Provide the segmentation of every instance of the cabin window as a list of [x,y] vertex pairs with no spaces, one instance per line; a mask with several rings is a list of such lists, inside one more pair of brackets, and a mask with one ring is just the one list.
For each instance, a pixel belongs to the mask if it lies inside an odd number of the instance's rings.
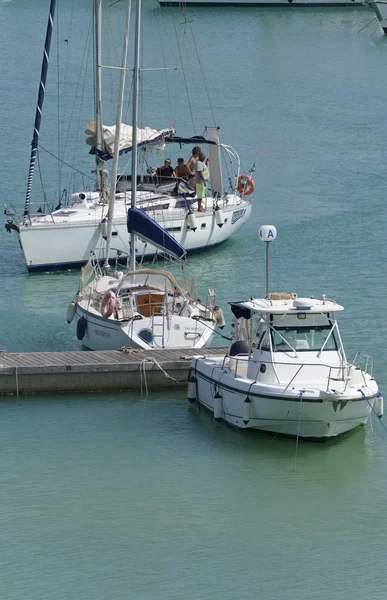
[[298,352],[307,351],[320,351],[324,347],[324,351],[338,350],[337,340],[334,333],[329,336],[332,328],[328,325],[325,326],[295,327],[279,327],[274,330],[273,342],[274,352],[287,352],[291,351],[290,346]]
[[259,343],[259,348],[263,351],[270,351],[270,342],[269,338],[270,334],[267,330],[263,334]]
[[179,232],[181,231],[181,227],[169,227],[165,229],[167,230],[165,231],[175,232]]
[[206,223],[202,223],[201,225],[201,229],[207,228],[206,227]]

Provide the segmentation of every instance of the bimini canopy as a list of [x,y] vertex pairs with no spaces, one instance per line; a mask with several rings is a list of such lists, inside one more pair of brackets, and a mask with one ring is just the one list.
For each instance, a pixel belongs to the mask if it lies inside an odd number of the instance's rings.
[[[88,127],[85,132],[89,136],[86,140],[87,144],[91,146],[90,154],[97,155],[103,160],[108,160],[112,158],[114,150],[115,132],[116,126],[103,126],[103,150],[96,148],[96,126],[94,121],[88,123]],[[153,147],[154,149],[162,151],[165,147],[165,141],[175,135],[175,129],[171,127],[160,130],[156,130],[149,127],[137,128],[137,147],[148,145]],[[133,130],[132,126],[121,123],[120,133],[119,152],[120,155],[132,151],[132,146]]]
[[186,252],[184,248],[163,228],[155,221],[144,212],[136,208],[131,208],[128,210],[127,227],[129,233],[133,232],[139,237],[155,246],[167,254],[181,260],[185,258]]
[[240,311],[244,310],[264,314],[295,314],[298,312],[313,314],[321,314],[340,311],[344,310],[343,306],[339,305],[335,301],[326,299],[306,298],[289,297],[288,299],[274,300],[269,297],[267,298],[253,299],[238,303],[234,303],[232,307],[233,314],[236,314],[235,310]]

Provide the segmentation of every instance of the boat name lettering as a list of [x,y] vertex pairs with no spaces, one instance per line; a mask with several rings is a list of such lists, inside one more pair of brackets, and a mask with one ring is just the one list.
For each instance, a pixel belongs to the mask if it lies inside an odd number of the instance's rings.
[[110,333],[105,332],[100,330],[95,329],[95,332],[97,336],[105,337],[110,338],[111,338],[111,337]]
[[246,209],[240,209],[233,212],[231,220],[231,223],[234,224],[245,215]]

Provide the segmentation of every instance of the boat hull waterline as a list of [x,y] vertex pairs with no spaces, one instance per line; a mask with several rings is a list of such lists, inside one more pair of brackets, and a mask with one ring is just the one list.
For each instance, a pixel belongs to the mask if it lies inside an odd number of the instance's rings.
[[[358,391],[359,385],[353,386],[344,393],[336,394],[327,392],[323,394],[319,388],[313,390],[310,385],[294,389],[274,391],[273,386],[262,386],[247,379],[236,377],[222,366],[219,360],[193,359],[191,375],[196,381],[196,400],[215,415],[217,411],[220,419],[239,429],[254,429],[289,436],[297,436],[308,439],[321,439],[335,437],[367,423],[379,390],[374,380],[370,379],[367,386],[363,386],[362,390],[366,398]],[[302,390],[302,403],[299,395]],[[248,398],[248,407],[246,407],[246,398]],[[271,387],[271,393],[267,392]]]
[[[29,226],[21,226],[19,230],[19,239],[29,272],[67,269],[76,268],[86,263],[90,257],[90,253],[100,249],[97,253],[99,259],[104,260],[103,248],[105,244],[101,230],[101,223],[93,221],[69,226],[65,224],[49,224]],[[195,231],[188,226],[187,217],[166,220],[161,225],[189,252],[206,248],[223,243],[245,223],[250,216],[252,207],[251,202],[243,202],[239,205],[235,205],[223,209],[224,223],[222,227],[217,226],[213,211],[195,214],[197,227]],[[129,238],[126,219],[114,222],[113,236],[110,254],[110,260],[114,260],[119,252],[127,255]],[[137,238],[136,243],[136,254],[138,261],[142,258],[150,259],[158,253],[155,247]]]

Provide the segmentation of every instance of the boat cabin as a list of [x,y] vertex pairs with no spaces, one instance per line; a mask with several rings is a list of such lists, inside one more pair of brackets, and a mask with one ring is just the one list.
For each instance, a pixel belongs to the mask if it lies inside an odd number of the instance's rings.
[[[231,305],[236,321],[236,339],[244,339],[248,342],[249,354],[247,377],[254,379],[283,382],[292,380],[298,368],[303,367],[304,375],[308,371],[307,379],[319,381],[338,374],[346,360],[343,346],[336,319],[336,312],[343,310],[343,307],[324,297],[320,300],[313,298],[297,298],[296,294],[271,294],[268,298],[252,300]],[[255,321],[255,325],[246,325],[249,320]]]

